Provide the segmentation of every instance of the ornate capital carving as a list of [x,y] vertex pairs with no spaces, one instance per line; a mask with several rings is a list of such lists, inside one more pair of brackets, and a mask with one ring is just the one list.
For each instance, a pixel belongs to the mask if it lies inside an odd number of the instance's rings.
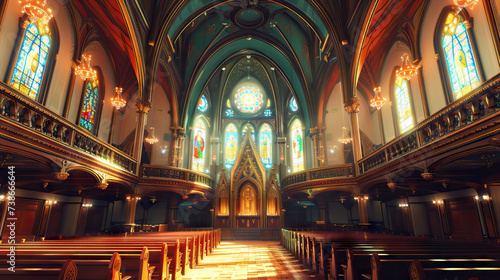
[[358,113],[359,111],[359,106],[360,106],[358,97],[354,97],[349,100],[346,101],[344,105],[345,109],[349,114],[354,113]]
[[147,114],[151,108],[151,101],[148,99],[137,99],[136,104],[136,108],[137,108],[136,112],[139,113],[143,113]]
[[466,28],[467,29],[471,29],[473,27],[473,23],[467,20],[466,19],[463,23]]

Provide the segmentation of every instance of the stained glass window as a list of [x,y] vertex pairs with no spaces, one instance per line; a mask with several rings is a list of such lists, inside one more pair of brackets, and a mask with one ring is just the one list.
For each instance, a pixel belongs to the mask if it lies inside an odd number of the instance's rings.
[[243,138],[245,137],[247,132],[250,131],[251,135],[253,141],[255,142],[255,131],[254,127],[250,124],[246,124],[246,125],[243,130],[242,134]]
[[260,110],[263,105],[263,96],[259,89],[251,86],[246,86],[239,89],[235,96],[235,103],[239,111],[243,113],[255,113]]
[[230,100],[228,99],[226,103],[227,107],[230,108],[231,108]]
[[233,110],[229,109],[227,109],[226,112],[226,117],[233,117],[234,115],[234,114]]
[[264,116],[267,117],[271,117],[272,115],[272,111],[269,109],[268,109],[264,111]]
[[298,105],[296,101],[295,97],[292,97],[292,100],[291,98],[289,106],[291,111],[294,112],[298,111]]
[[231,167],[233,167],[234,162],[236,159],[237,152],[238,148],[238,130],[237,130],[235,125],[233,124],[229,124],[226,129],[226,149],[225,147],[226,153],[225,151],[226,160],[225,165],[227,169],[231,169]]
[[271,128],[269,124],[264,124],[261,128],[259,134],[259,146],[260,154],[264,167],[268,169],[272,167],[272,132]]
[[237,154],[238,136],[238,132],[236,126],[233,124],[229,124],[226,129],[225,132],[225,167],[229,169],[232,167],[236,159]]
[[454,13],[449,13],[445,21],[442,36],[442,45],[444,50],[446,63],[451,84],[454,98],[456,100],[480,85],[480,79],[469,39],[464,22],[461,16]]
[[206,126],[204,122],[201,118],[198,118],[194,130],[195,135],[193,139],[193,155],[192,170],[197,171],[204,172],[205,160],[206,150],[205,152],[206,144]]
[[17,60],[13,72],[9,85],[14,88],[27,95],[31,98],[37,100],[41,86],[43,76],[46,65],[51,44],[50,31],[49,26],[42,24],[42,20],[37,22],[28,24]]
[[408,88],[408,83],[406,79],[396,79],[395,96],[399,121],[399,125],[401,133],[402,133],[413,127],[413,119],[410,100]]
[[291,128],[292,153],[292,163],[293,169],[292,167],[293,172],[296,172],[304,170],[304,163],[303,142],[302,123],[297,119],[292,123]]
[[208,108],[208,102],[207,98],[203,95],[202,95],[199,101],[198,106],[198,110],[201,112],[206,112]]
[[88,80],[86,85],[81,113],[80,122],[80,126],[92,132],[94,128],[95,121],[97,117],[98,104],[99,98],[99,84],[97,79],[92,80]]

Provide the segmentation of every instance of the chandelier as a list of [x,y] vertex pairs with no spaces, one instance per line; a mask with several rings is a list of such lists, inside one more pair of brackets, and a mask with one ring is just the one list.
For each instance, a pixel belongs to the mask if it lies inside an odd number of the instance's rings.
[[121,92],[122,94],[123,89],[119,87],[116,87],[114,96],[111,99],[111,104],[118,110],[125,106],[126,106],[126,100],[122,97]]
[[343,129],[343,137],[337,140],[343,144],[347,144],[351,142],[352,140],[353,139],[349,137],[347,131],[346,127],[341,128]]
[[418,74],[417,69],[414,65],[410,63],[408,54],[404,54],[401,58],[403,62],[403,66],[398,70],[396,70],[396,76],[401,79],[404,79],[409,80],[416,75]]
[[154,144],[158,142],[159,140],[155,137],[154,132],[154,127],[149,128],[151,129],[151,133],[152,134],[148,135],[148,137],[144,140],[150,144]]
[[476,5],[478,2],[478,0],[455,0],[453,1],[455,5],[456,6],[457,6],[459,10],[459,11],[464,8],[469,7],[472,9],[473,9],[474,5]]
[[30,22],[34,23],[40,20],[42,24],[46,25],[50,20],[53,16],[51,9],[46,7],[46,0],[41,1],[39,0],[19,0],[19,2],[22,6],[22,12],[27,14]]
[[83,80],[90,79],[95,79],[97,76],[96,70],[92,69],[90,65],[91,57],[91,55],[82,55],[82,61],[79,66],[77,66],[75,70],[75,74],[80,76]]
[[370,100],[370,105],[378,110],[380,110],[384,105],[387,101],[387,100],[380,95],[381,89],[379,86],[378,88],[374,88],[375,96],[374,98]]

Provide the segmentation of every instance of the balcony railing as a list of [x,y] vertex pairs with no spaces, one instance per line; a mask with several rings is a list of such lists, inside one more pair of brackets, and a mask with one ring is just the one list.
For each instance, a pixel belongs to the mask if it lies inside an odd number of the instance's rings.
[[354,166],[349,164],[346,165],[329,166],[311,169],[291,174],[285,177],[282,181],[281,187],[285,188],[288,186],[309,181],[313,180],[333,178],[354,176]]
[[48,138],[59,143],[61,145],[81,151],[87,154],[98,158],[115,166],[134,174],[137,167],[137,161],[125,153],[93,135],[84,129],[62,117],[21,93],[0,82],[0,111],[1,119],[20,125],[29,131]]
[[205,185],[214,188],[214,180],[208,175],[197,172],[190,170],[172,167],[164,166],[157,166],[153,165],[143,164],[141,170],[141,178],[157,178],[174,179],[197,183]]
[[431,116],[411,130],[394,139],[360,161],[359,164],[360,173],[365,173],[377,167],[403,156],[428,144],[438,140],[451,133],[459,130],[488,117],[500,111],[500,73],[467,95],[445,107]]

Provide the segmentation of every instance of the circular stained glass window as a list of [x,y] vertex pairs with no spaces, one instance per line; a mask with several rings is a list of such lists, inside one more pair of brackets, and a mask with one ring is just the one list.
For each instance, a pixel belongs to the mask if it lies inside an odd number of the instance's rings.
[[208,107],[208,102],[205,96],[203,95],[200,99],[199,101],[198,108],[199,111],[203,112],[207,111]]
[[235,96],[235,103],[239,111],[243,113],[255,113],[259,111],[263,105],[263,96],[259,89],[251,86],[246,86],[239,89]]
[[296,112],[298,110],[298,106],[295,98],[293,96],[290,102],[290,110],[294,112]]

